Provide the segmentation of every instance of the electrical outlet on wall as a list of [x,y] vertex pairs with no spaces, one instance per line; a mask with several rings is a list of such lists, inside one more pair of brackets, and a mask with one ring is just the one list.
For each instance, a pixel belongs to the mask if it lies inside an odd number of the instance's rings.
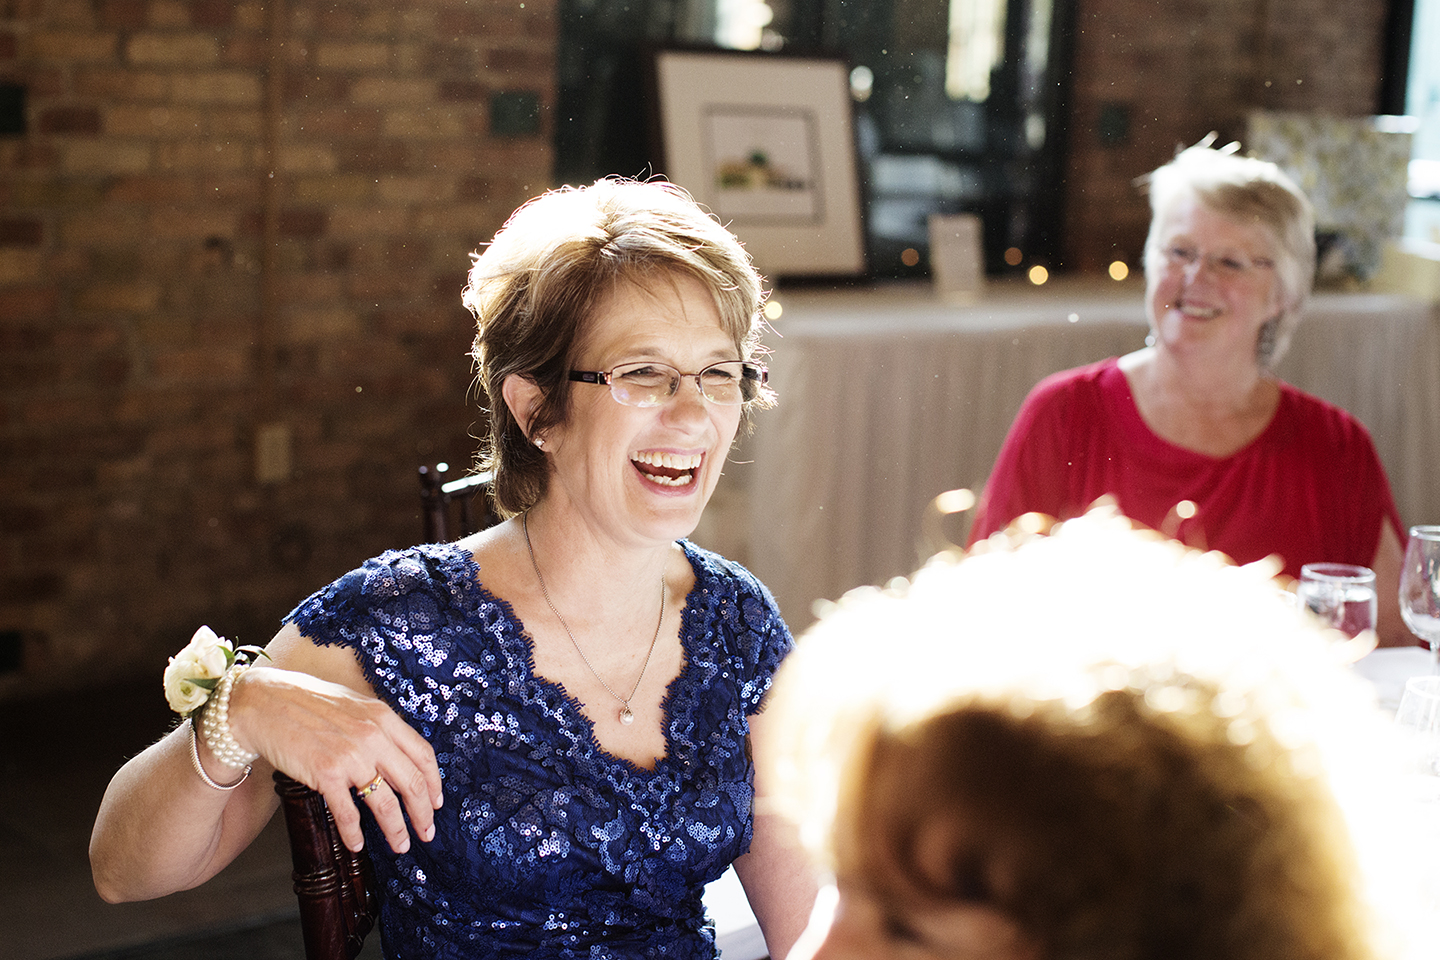
[[288,424],[280,423],[263,424],[257,429],[255,443],[255,459],[256,481],[262,484],[280,483],[290,478],[292,471],[292,434]]

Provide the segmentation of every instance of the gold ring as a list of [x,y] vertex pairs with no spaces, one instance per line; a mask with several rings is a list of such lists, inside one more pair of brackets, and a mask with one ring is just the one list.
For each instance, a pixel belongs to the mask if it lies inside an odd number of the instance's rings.
[[378,773],[374,779],[357,791],[357,798],[363,800],[378,789],[385,781],[382,775]]

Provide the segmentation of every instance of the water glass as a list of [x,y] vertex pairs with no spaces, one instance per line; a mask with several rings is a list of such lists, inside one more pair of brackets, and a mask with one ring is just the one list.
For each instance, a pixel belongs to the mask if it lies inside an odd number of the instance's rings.
[[1299,602],[1324,622],[1352,639],[1362,632],[1375,630],[1378,611],[1375,574],[1370,568],[1357,565],[1334,563],[1314,563],[1303,565],[1297,591]]
[[1411,736],[1415,759],[1420,772],[1431,774],[1440,773],[1436,763],[1440,761],[1440,676],[1411,677],[1407,682],[1396,716],[1396,723]]

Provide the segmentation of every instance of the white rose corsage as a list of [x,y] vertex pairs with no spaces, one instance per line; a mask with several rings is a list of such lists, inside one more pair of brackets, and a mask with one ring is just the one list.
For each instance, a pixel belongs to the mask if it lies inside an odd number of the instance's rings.
[[165,695],[171,709],[183,717],[190,717],[208,701],[220,680],[236,663],[246,665],[263,656],[268,658],[268,654],[258,646],[234,647],[230,640],[217,636],[209,626],[202,626],[195,633],[186,647],[170,659],[163,677]]
[[[258,657],[269,657],[262,648],[255,646],[236,647],[228,640],[218,636],[207,626],[202,626],[195,633],[186,647],[170,659],[163,677],[163,686],[169,706],[184,718],[190,729],[190,754],[193,767],[204,782],[215,790],[228,791],[237,788],[248,776],[257,753],[243,749],[231,733],[228,720],[228,706],[231,689],[236,681]],[[221,783],[212,778],[201,761],[198,742],[202,736],[217,763],[227,768],[244,771],[232,783]]]

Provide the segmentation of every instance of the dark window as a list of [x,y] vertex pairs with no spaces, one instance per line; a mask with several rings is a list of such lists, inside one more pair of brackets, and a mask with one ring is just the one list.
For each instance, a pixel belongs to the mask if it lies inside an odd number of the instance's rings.
[[[1019,250],[1024,264],[1058,264],[1061,241],[1064,127],[1071,50],[1070,5],[1049,0],[787,0],[716,0],[709,4],[664,0],[562,0],[556,138],[556,177],[563,182],[584,183],[610,172],[638,177],[651,173],[645,53],[653,45],[692,44],[840,54],[850,61],[859,157],[867,202],[866,220],[872,273],[881,276],[919,275],[926,270],[930,213],[978,213],[983,219],[987,267],[992,273],[1007,270],[1006,250]],[[734,15],[747,6],[764,16]]]
[[1432,54],[1440,42],[1440,0],[1394,0],[1390,9],[1379,108],[1380,113],[1409,115],[1415,119],[1409,175],[1409,195],[1404,231],[1406,236],[1431,242],[1440,242],[1440,60]]

